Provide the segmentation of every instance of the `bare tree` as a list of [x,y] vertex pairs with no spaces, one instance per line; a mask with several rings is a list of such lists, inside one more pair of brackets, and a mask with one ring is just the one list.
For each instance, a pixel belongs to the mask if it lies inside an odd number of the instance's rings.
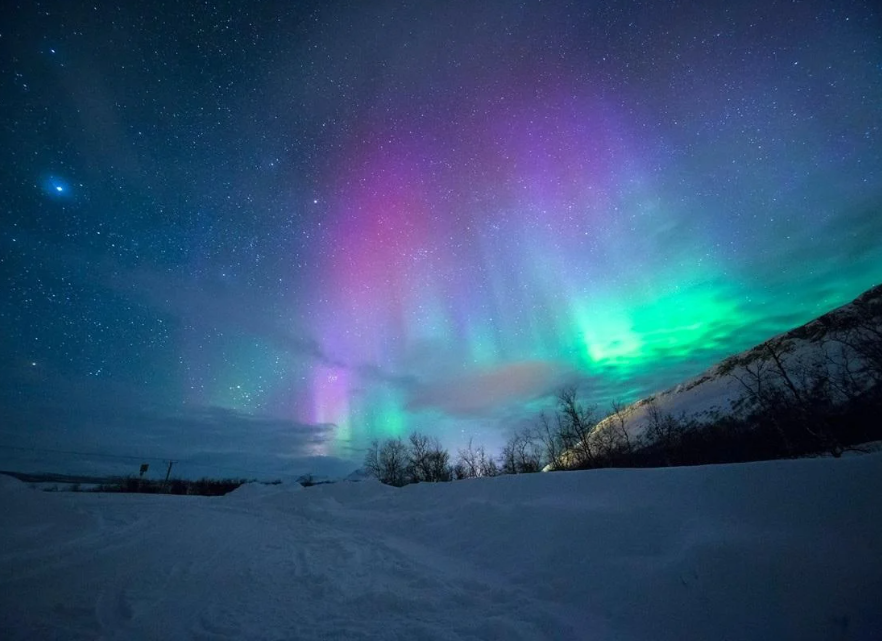
[[627,413],[626,407],[613,400],[612,405],[612,414],[602,421],[590,435],[589,441],[591,445],[596,465],[601,466],[614,466],[617,460],[631,451],[631,442],[628,430],[626,417]]
[[551,470],[564,470],[570,468],[572,463],[570,451],[572,445],[570,437],[564,429],[561,416],[556,413],[551,417],[542,411],[534,428],[534,435],[541,446],[546,466]]
[[530,429],[526,428],[512,434],[508,439],[502,450],[501,459],[501,472],[508,474],[530,473],[540,471],[543,467],[543,448]]
[[851,317],[830,332],[830,338],[849,348],[859,363],[858,374],[872,380],[879,387],[881,383],[882,363],[882,314],[880,299],[880,293],[876,296],[861,297],[854,301],[851,311]]
[[396,486],[403,486],[409,482],[409,455],[407,447],[400,439],[389,439],[381,444],[375,439],[366,453],[365,460],[365,468],[367,472],[385,484]]
[[[833,329],[823,338],[822,345],[823,353],[827,362],[831,364],[834,376],[831,382],[834,392],[842,396],[848,401],[856,400],[880,388],[882,381],[882,337],[880,317],[880,311],[869,311],[866,305],[860,305],[855,309],[856,315],[854,320],[839,328]],[[832,342],[837,350],[828,350]]]
[[810,444],[821,450],[827,450],[838,457],[842,451],[842,446],[826,421],[826,415],[832,404],[831,390],[838,385],[838,376],[830,374],[824,350],[822,361],[811,358],[805,363],[795,362],[790,358],[795,349],[794,341],[786,336],[769,340],[758,347],[753,360],[743,365],[741,374],[733,373],[733,377],[739,382],[747,394],[749,402],[763,412],[779,433],[786,451],[791,455],[803,448],[792,441],[790,436],[797,434],[805,444]]
[[371,443],[365,454],[364,463],[365,472],[369,475],[379,480],[382,478],[382,466],[380,458],[380,446],[379,441],[375,439]]
[[626,449],[630,450],[632,446],[628,428],[627,419],[629,410],[626,405],[615,400],[613,400],[611,404],[613,412],[611,418],[615,424],[619,440],[622,441]]
[[[739,401],[751,408],[766,412],[770,409],[774,410],[780,396],[771,379],[771,372],[765,360],[756,360],[741,365],[742,374],[730,371],[731,376],[742,386],[746,395]],[[792,455],[795,451],[788,432],[780,421],[778,413],[767,413],[768,422],[773,426],[779,436],[786,455]]]
[[431,476],[431,438],[414,431],[409,437],[408,452],[409,465],[408,468],[410,482],[415,483],[429,480]]
[[440,446],[437,440],[435,446],[430,455],[430,481],[435,482],[449,482],[452,478],[452,469],[449,464],[450,458],[449,452]]
[[585,406],[579,401],[576,387],[566,387],[559,392],[558,397],[559,412],[562,421],[561,430],[564,442],[569,442],[567,452],[575,468],[584,468],[592,466],[594,459],[594,449],[590,439],[590,433],[596,425],[596,406]]
[[678,451],[684,423],[671,414],[663,412],[659,405],[654,402],[647,406],[647,423],[644,435],[645,444],[663,454],[666,466],[673,466]]
[[410,482],[431,482],[448,481],[451,477],[451,471],[448,465],[450,457],[447,450],[443,449],[440,442],[434,438],[415,432],[409,437],[408,454],[409,463],[408,468]]
[[467,448],[458,450],[458,460],[466,477],[470,478],[496,476],[498,473],[498,469],[497,465],[492,457],[487,455],[483,446],[473,446],[473,439],[471,437]]
[[849,347],[858,356],[862,363],[861,372],[874,380],[880,386],[882,378],[882,329],[880,321],[873,319],[845,332],[836,334],[835,339]]
[[829,346],[823,343],[822,347],[823,359],[831,368],[834,374],[828,382],[832,395],[841,399],[846,402],[852,402],[868,392],[872,386],[880,385],[880,374],[876,379],[865,373],[863,368],[857,364],[858,360],[855,352],[848,344],[840,343],[836,352],[829,351]]

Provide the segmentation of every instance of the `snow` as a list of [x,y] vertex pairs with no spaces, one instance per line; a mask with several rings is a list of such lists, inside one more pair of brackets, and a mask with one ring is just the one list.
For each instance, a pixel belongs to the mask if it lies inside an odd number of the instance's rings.
[[0,615],[4,638],[55,639],[592,639],[611,638],[672,639],[872,639],[881,637],[881,454],[853,458],[801,460],[683,468],[562,472],[391,488],[371,480],[313,486],[252,484],[218,498],[38,491],[10,478],[0,477]]

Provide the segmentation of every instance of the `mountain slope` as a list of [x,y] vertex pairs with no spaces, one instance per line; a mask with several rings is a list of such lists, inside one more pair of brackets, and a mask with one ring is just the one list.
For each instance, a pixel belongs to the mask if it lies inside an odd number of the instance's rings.
[[[819,385],[834,402],[845,402],[880,385],[881,367],[881,284],[864,293],[851,302],[797,328],[774,337],[755,347],[727,358],[704,372],[672,388],[629,405],[622,414],[629,437],[639,439],[644,436],[654,408],[663,416],[670,416],[702,423],[723,416],[744,418],[766,394],[806,392]],[[591,434],[609,427],[616,419],[614,415],[606,418],[595,427]]]

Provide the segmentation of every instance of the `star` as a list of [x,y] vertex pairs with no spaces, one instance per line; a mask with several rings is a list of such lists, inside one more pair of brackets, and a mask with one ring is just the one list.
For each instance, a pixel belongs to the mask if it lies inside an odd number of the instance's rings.
[[45,193],[50,195],[59,197],[68,195],[69,191],[69,183],[66,181],[56,176],[51,175],[44,180],[42,187]]

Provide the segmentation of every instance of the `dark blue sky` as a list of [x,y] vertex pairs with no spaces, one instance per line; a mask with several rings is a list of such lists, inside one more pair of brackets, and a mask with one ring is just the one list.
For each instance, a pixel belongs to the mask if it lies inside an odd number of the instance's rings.
[[360,3],[20,2],[6,8],[0,32],[0,143],[6,154],[0,177],[0,405],[0,467],[86,471],[172,457],[192,464],[191,473],[259,476],[352,470],[370,439],[424,430],[453,448],[471,437],[496,449],[506,433],[536,413],[560,384],[576,383],[590,402],[631,401],[696,373],[717,360],[846,302],[881,280],[880,5],[874,2],[688,2],[384,2]]

